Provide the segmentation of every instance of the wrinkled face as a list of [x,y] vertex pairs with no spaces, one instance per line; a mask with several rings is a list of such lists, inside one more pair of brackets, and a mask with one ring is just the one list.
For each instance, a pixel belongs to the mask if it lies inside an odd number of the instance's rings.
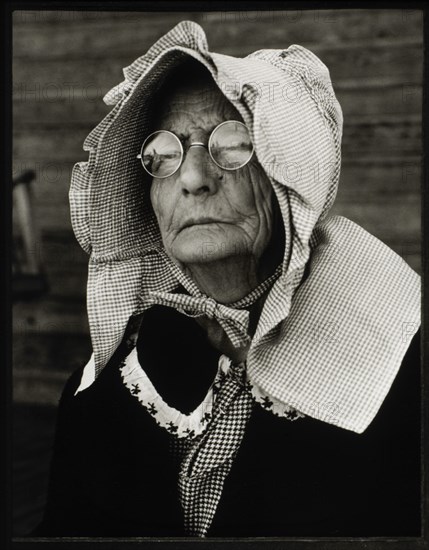
[[188,148],[190,143],[201,142],[207,145],[211,131],[220,123],[229,120],[242,120],[241,116],[216,86],[214,82],[199,82],[175,88],[167,97],[163,104],[159,119],[154,130],[168,130],[176,134],[182,141],[185,154],[181,167],[171,176],[164,179],[153,178],[150,193],[153,208],[156,215],[165,249],[172,259],[185,265],[212,262],[235,256],[250,255],[258,261],[270,241],[273,221],[273,191],[267,176],[257,161],[255,153],[247,165],[235,171],[222,170],[212,161],[207,148],[199,147]]

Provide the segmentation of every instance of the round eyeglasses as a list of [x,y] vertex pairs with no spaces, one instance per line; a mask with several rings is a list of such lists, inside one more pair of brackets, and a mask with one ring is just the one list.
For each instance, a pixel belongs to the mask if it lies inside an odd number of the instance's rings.
[[[247,126],[242,122],[232,120],[221,123],[211,132],[207,146],[201,142],[191,143],[188,148],[195,147],[202,147],[207,148],[211,158],[216,165],[224,170],[236,170],[247,164],[253,155],[254,149]],[[184,156],[184,150],[181,140],[172,132],[165,130],[161,130],[152,133],[144,141],[140,152],[137,156],[141,161],[144,168],[149,175],[156,178],[166,178],[172,176],[182,164]]]

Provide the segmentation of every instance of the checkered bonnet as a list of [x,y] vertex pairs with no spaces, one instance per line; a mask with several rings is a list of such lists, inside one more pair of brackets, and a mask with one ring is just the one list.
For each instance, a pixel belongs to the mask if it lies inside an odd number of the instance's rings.
[[[354,223],[341,217],[325,218],[335,198],[339,180],[341,156],[342,112],[333,92],[328,69],[312,52],[296,44],[285,49],[259,50],[242,59],[210,52],[203,29],[192,21],[183,21],[158,40],[146,53],[124,69],[125,80],[107,93],[103,100],[113,108],[85,139],[84,150],[89,152],[89,161],[77,163],[73,169],[70,196],[72,225],[79,243],[90,254],[88,284],[88,311],[96,374],[103,368],[121,340],[130,315],[136,310],[141,296],[150,291],[171,291],[179,284],[163,254],[160,233],[149,199],[147,186],[142,185],[143,169],[136,156],[149,130],[148,104],[168,72],[190,56],[207,68],[220,89],[241,115],[251,134],[257,158],[271,181],[283,217],[286,238],[283,272],[268,294],[248,356],[248,374],[252,381],[277,398],[301,408],[302,412],[315,416],[309,401],[335,399],[343,414],[338,423],[345,428],[362,431],[374,415],[389,388],[410,339],[401,339],[401,322],[419,323],[419,278],[395,253]],[[365,410],[358,413],[358,403],[350,388],[357,379],[363,384],[372,383],[374,362],[388,365],[379,371],[380,385],[367,392]],[[337,325],[337,347],[320,337],[325,329]],[[344,364],[351,368],[351,377],[344,381],[338,375]],[[322,386],[318,383],[319,375],[325,380]],[[304,375],[306,391],[301,385]]]

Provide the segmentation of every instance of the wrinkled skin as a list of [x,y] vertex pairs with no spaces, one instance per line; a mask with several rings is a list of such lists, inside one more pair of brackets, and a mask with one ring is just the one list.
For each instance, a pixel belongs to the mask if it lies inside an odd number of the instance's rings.
[[[211,130],[224,120],[242,120],[239,114],[214,84],[204,83],[177,89],[171,94],[169,102],[157,125],[157,129],[170,130],[184,140],[185,158],[180,169],[167,179],[153,179],[151,187],[151,200],[159,225],[165,249],[172,258],[192,271],[202,271],[197,266],[220,263],[224,269],[229,264],[251,267],[251,271],[257,271],[258,262],[272,235],[272,187],[266,175],[254,156],[248,164],[236,171],[226,171],[215,165],[206,149],[199,147],[190,148],[186,153],[187,144],[198,141],[207,144]],[[185,228],[181,227],[191,218],[199,219],[204,217],[215,219],[216,223],[195,224]]]
[[[151,186],[151,201],[159,226],[164,246],[170,257],[190,274],[202,291],[224,304],[238,300],[247,294],[273,271],[270,262],[259,262],[273,235],[273,192],[270,181],[254,155],[248,164],[235,171],[222,170],[212,161],[206,148],[194,147],[188,150],[189,144],[195,142],[207,144],[211,132],[218,124],[227,120],[243,120],[238,112],[211,80],[198,80],[189,85],[176,87],[167,96],[154,130],[169,130],[183,140],[185,154],[183,162],[176,174],[164,179],[153,178]],[[202,320],[213,343],[234,355],[235,353],[216,321]],[[197,223],[200,218],[209,218],[216,221],[212,223]],[[189,227],[182,228],[192,218],[197,222]]]

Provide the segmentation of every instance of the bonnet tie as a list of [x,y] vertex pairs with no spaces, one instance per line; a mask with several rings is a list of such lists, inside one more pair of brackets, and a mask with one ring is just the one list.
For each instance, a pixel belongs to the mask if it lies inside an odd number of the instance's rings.
[[234,346],[238,348],[244,346],[250,342],[250,337],[247,332],[249,321],[249,312],[246,310],[239,310],[217,303],[213,298],[207,297],[197,297],[166,292],[159,292],[151,291],[144,299],[140,307],[140,311],[148,308],[154,305],[161,305],[171,307],[188,316],[193,317],[207,316],[208,318],[217,320]]
[[249,320],[249,312],[245,308],[250,306],[258,300],[272,285],[282,272],[282,264],[278,265],[274,272],[247,295],[238,301],[225,305],[202,293],[192,279],[187,275],[175,264],[171,260],[164,251],[159,250],[161,255],[178,281],[189,294],[160,291],[150,291],[140,297],[140,302],[137,309],[134,313],[135,316],[156,304],[174,308],[181,313],[191,317],[197,317],[204,316],[217,321],[225,332],[234,347],[238,348],[243,347],[250,343],[252,337],[248,334]]
[[[253,408],[253,398],[245,383],[246,363],[232,364],[217,391],[212,417],[203,433],[195,439],[173,437],[172,450],[179,455],[181,464],[179,470],[178,488],[179,498],[183,510],[185,532],[191,536],[205,537],[213,520],[222,491],[225,480],[229,473],[245,432],[245,429]],[[176,278],[189,294],[171,292],[151,291],[142,296],[136,315],[156,304],[174,308],[181,313],[193,317],[206,316],[219,322],[232,344],[236,347],[244,346],[252,340],[248,332],[249,320],[249,311],[243,308],[248,308],[258,300],[271,287],[282,271],[281,263],[272,274],[247,295],[234,303],[224,305],[201,293],[193,281],[177,266],[164,256]]]

